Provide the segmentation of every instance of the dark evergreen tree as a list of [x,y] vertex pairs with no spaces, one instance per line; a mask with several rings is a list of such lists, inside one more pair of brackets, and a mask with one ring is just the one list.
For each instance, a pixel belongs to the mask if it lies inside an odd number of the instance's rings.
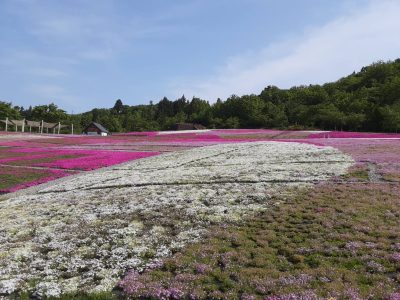
[[119,99],[117,100],[116,101],[114,107],[113,106],[112,111],[116,114],[121,114],[123,112],[124,106],[121,100]]

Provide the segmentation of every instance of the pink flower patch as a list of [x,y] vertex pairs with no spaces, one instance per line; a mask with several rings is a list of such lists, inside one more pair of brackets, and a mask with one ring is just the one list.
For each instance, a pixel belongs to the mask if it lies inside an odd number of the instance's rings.
[[393,253],[391,257],[391,260],[395,262],[400,262],[400,252],[395,252],[397,253]]
[[76,150],[72,151],[68,150],[63,153],[72,153],[82,155],[82,157],[68,159],[64,159],[52,162],[46,163],[41,163],[37,164],[37,166],[54,168],[67,169],[83,170],[85,171],[97,169],[102,167],[106,167],[137,159],[153,156],[160,154],[157,152],[133,152],[111,151],[104,151]]

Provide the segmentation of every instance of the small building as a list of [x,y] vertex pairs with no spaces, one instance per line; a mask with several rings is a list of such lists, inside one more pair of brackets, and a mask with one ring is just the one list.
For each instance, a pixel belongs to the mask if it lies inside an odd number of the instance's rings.
[[95,122],[91,122],[83,131],[83,134],[90,135],[97,135],[106,136],[110,134],[110,132],[104,127],[102,125]]
[[173,126],[173,130],[202,130],[206,129],[206,127],[200,124],[190,123],[178,123]]

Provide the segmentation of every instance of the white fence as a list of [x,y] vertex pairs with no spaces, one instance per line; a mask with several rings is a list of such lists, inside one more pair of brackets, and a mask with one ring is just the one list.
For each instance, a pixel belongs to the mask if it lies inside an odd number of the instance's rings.
[[48,123],[43,121],[31,121],[23,119],[24,120],[11,120],[7,118],[4,120],[0,120],[0,122],[4,123],[5,125],[5,129],[6,133],[9,129],[9,126],[13,126],[15,127],[15,131],[18,132],[18,128],[21,128],[21,132],[26,132],[27,130],[25,129],[29,128],[29,132],[32,132],[32,128],[36,128],[39,133],[43,134],[45,128],[45,133],[51,133],[56,134],[54,133],[60,134],[60,130],[63,128],[68,128],[69,126],[71,130],[71,134],[73,134],[74,128],[73,124],[69,125],[64,125],[59,122],[57,123]]

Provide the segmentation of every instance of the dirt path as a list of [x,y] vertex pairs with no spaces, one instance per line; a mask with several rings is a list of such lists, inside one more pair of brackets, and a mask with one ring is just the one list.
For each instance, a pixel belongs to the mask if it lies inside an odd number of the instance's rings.
[[368,168],[368,177],[370,182],[373,183],[380,183],[385,182],[385,181],[381,175],[377,172],[377,168],[376,164],[372,163],[369,163],[367,164]]

